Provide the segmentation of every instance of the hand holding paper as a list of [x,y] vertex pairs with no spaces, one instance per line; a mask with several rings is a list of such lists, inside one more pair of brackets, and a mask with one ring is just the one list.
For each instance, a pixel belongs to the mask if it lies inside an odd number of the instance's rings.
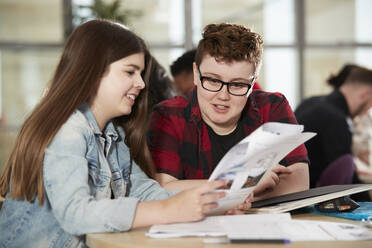
[[267,188],[271,188],[278,184],[281,176],[290,173],[290,169],[277,166],[279,161],[294,149],[315,135],[315,133],[306,132],[302,134],[303,129],[302,125],[269,122],[264,124],[229,150],[221,160],[210,177],[209,181],[220,179],[228,180],[231,187],[222,191],[226,192],[226,196],[218,201],[219,207],[208,213],[214,215],[223,213],[229,209],[233,209],[240,204],[258,187],[257,193],[261,192]]
[[263,194],[271,191],[279,184],[280,180],[281,177],[286,176],[292,173],[291,169],[284,166],[278,164],[278,165],[275,166],[265,174],[265,175],[259,182],[253,191],[255,196],[259,196]]
[[234,209],[227,210],[225,213],[227,215],[234,215],[245,214],[245,212],[251,208],[253,199],[254,199],[254,195],[252,192],[245,200],[243,203],[241,203]]
[[[183,191],[165,200],[163,208],[166,208],[167,217],[174,222],[181,222],[196,221],[200,220],[205,217],[206,214],[218,206],[217,200],[225,196],[226,193],[222,191],[216,191],[216,189],[223,187],[227,182],[223,180],[216,180],[216,181],[204,183],[202,186]],[[168,222],[167,219],[163,221]],[[182,215],[178,214],[182,212]]]

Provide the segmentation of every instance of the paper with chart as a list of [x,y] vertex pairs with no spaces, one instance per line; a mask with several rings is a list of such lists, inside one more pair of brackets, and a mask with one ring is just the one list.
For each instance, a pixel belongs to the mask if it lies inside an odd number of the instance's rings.
[[261,126],[252,133],[230,149],[221,160],[214,170],[208,181],[219,179],[224,179],[229,181],[228,185],[230,189],[222,189],[226,192],[226,196],[218,201],[219,207],[213,210],[208,214],[212,215],[221,214],[227,210],[235,207],[246,199],[266,172],[276,165],[282,159],[293,150],[300,145],[317,134],[310,132],[303,132],[303,125],[269,122]]

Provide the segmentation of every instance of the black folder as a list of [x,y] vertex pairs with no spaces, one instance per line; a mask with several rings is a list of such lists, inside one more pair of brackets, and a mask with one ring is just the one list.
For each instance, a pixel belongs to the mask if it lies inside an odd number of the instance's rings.
[[278,213],[290,211],[296,209],[318,203],[333,199],[340,197],[357,193],[365,191],[372,190],[372,184],[349,184],[345,185],[334,185],[312,188],[308,190],[292,193],[258,201],[252,203],[252,208],[247,212],[257,212]]

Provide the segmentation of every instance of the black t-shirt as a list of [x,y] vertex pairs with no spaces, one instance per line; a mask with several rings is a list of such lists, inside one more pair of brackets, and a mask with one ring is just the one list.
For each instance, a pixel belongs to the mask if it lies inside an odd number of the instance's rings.
[[228,150],[240,141],[245,137],[245,134],[241,122],[239,121],[237,126],[233,132],[227,135],[219,135],[214,132],[212,128],[207,125],[208,133],[210,137],[211,144],[213,168],[215,168],[224,155],[228,152]]

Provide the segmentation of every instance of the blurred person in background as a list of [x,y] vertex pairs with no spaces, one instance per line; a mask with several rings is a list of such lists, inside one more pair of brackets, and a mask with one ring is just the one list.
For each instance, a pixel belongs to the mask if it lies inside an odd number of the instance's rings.
[[170,67],[171,74],[172,74],[177,95],[183,96],[190,92],[194,86],[193,77],[193,64],[195,60],[196,49],[192,49],[192,50],[187,51],[174,61]]
[[162,65],[152,56],[152,65],[149,78],[148,95],[148,110],[151,112],[154,106],[160,102],[170,98],[170,97],[174,96],[174,91],[173,82]]
[[[306,99],[298,106],[295,112],[298,122],[304,125],[304,131],[317,132],[317,135],[306,143],[311,164],[309,168],[310,174],[310,187],[323,186],[333,184],[337,184],[360,183],[352,157],[352,150],[353,119],[366,113],[372,105],[372,70],[352,64],[347,64],[342,68],[338,74],[329,76],[328,82],[334,89],[330,94],[323,96],[317,96]],[[356,194],[351,197],[359,201],[369,200],[368,194],[365,192],[360,194]]]
[[354,121],[354,131],[352,137],[352,150],[355,160],[357,168],[357,172],[359,177],[363,182],[372,183],[372,109],[369,109],[369,111],[361,116],[357,116]]

